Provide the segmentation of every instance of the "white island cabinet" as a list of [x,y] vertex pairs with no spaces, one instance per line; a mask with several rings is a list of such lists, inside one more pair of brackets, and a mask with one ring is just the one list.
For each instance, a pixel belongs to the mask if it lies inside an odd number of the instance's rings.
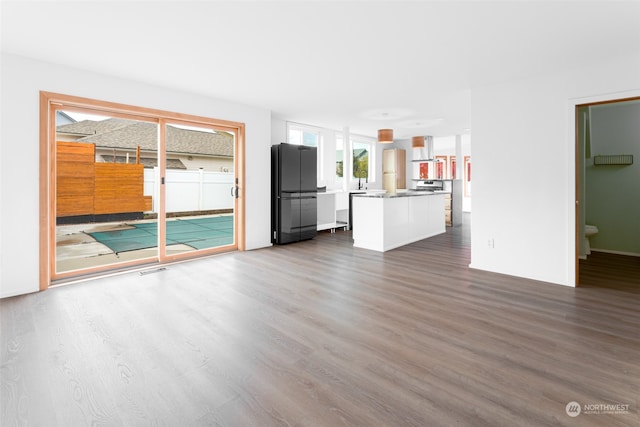
[[439,234],[446,232],[444,210],[445,194],[426,192],[409,192],[405,193],[363,194],[354,194],[352,203],[354,228],[353,232],[354,246],[367,249],[383,252]]

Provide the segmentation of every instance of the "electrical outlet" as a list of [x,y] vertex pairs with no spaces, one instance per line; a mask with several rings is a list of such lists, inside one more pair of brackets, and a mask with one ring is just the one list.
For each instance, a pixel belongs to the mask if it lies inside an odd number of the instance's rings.
[[488,247],[493,248],[495,247],[494,243],[494,239],[493,238],[489,238],[487,243]]

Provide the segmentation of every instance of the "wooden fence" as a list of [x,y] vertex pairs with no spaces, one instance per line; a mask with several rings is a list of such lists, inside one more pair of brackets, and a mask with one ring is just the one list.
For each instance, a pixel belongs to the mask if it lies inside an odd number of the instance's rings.
[[143,194],[144,182],[144,168],[142,164],[95,163],[95,144],[90,144],[58,141],[56,152],[56,216],[61,217],[139,212],[145,212],[145,198]]

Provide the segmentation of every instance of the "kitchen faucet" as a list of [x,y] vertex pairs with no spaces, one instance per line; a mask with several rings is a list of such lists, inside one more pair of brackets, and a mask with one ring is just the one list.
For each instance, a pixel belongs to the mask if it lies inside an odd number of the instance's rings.
[[361,178],[362,172],[361,172],[357,175],[359,175],[358,180],[358,190],[365,189],[366,189],[366,184],[368,184],[368,173],[367,176],[364,178],[366,179],[364,187],[362,186],[361,182]]

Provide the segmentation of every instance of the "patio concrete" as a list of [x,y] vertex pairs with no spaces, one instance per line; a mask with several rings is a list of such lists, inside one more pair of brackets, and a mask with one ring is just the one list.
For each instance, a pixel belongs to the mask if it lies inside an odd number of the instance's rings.
[[[157,220],[139,220],[141,221],[98,223],[94,223],[67,225],[60,225],[56,227],[56,272],[60,273],[100,266],[157,257],[158,249],[152,248],[114,253],[111,249],[96,240],[87,233],[121,230],[135,228],[129,224],[153,223]],[[172,255],[194,251],[193,247],[183,244],[166,246],[167,254]]]

